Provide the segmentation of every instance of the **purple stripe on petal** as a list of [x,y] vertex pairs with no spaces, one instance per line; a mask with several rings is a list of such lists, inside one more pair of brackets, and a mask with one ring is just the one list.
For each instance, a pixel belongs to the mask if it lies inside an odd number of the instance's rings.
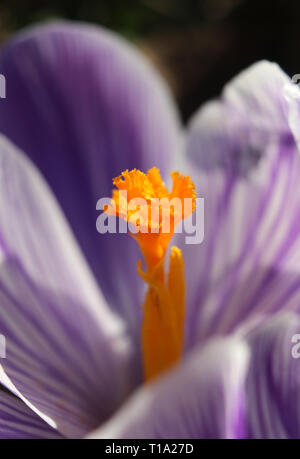
[[[0,254],[0,333],[6,337],[6,359],[1,360],[4,371],[24,399],[50,419],[64,435],[75,437],[83,435],[109,417],[122,401],[134,384],[134,372],[129,373],[131,346],[124,329],[125,325],[111,312],[103,298],[81,254],[65,220],[48,187],[31,162],[8,141],[0,136],[0,235],[1,245],[4,249]],[[0,380],[7,387],[11,388],[1,373]]]
[[178,146],[179,125],[175,108],[164,83],[142,56],[121,39],[104,29],[85,25],[60,22],[30,29],[17,35],[2,50],[0,57],[0,70],[7,78],[7,97],[0,106],[0,130],[27,154],[39,168],[49,183],[66,215],[109,304],[126,317],[137,335],[141,318],[140,306],[142,302],[143,289],[136,273],[136,263],[139,256],[135,242],[126,235],[111,234],[99,235],[96,230],[96,220],[99,213],[96,209],[96,203],[101,197],[111,196],[112,179],[126,169],[137,168],[145,170],[153,166],[159,167],[165,176],[172,168],[172,163]]
[[27,407],[23,401],[0,390],[0,439],[59,439],[63,437],[48,425]]
[[218,168],[225,168],[239,174],[246,175],[256,166],[263,153],[262,148],[267,141],[279,135],[283,137],[292,135],[288,119],[290,109],[285,97],[287,87],[294,87],[289,78],[280,68],[277,64],[266,61],[260,61],[242,72],[224,87],[220,100],[207,103],[195,114],[190,123],[189,134],[188,155],[197,165],[206,170],[212,170]]
[[244,434],[244,385],[248,359],[248,350],[244,343],[233,339],[218,339],[210,342],[203,348],[192,353],[184,363],[153,383],[139,390],[111,420],[97,431],[91,434],[90,438],[143,438],[162,439],[175,438],[180,439],[203,438],[241,438]]
[[[288,78],[276,65],[264,62],[248,69],[226,86],[221,100],[203,108],[195,118],[191,126],[189,141],[189,155],[195,165],[199,167],[198,173],[194,172],[199,193],[205,200],[205,236],[203,244],[196,246],[184,246],[184,253],[187,269],[192,265],[194,272],[193,277],[187,276],[187,289],[189,309],[186,334],[189,346],[213,333],[228,333],[245,321],[281,309],[298,309],[300,291],[297,280],[300,268],[300,200],[299,185],[300,161],[295,142],[288,123],[288,106],[283,91],[290,82]],[[253,164],[245,166],[243,153],[256,148],[260,153]],[[218,122],[221,113],[224,120],[223,124]]]

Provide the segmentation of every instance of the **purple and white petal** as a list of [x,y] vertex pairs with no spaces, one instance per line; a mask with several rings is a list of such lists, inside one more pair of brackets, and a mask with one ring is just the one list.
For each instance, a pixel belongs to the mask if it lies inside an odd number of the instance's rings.
[[248,421],[247,436],[251,438],[300,438],[300,320],[299,316],[292,313],[286,313],[275,316],[250,334],[248,340],[251,351],[251,359],[249,375],[247,381],[247,415]]
[[137,51],[123,40],[105,29],[71,22],[59,22],[32,28],[17,35],[4,46],[0,54],[0,72],[5,75],[7,82],[7,97],[0,106],[0,130],[29,156],[44,175],[64,211],[109,304],[122,314],[131,325],[134,333],[138,333],[141,318],[142,286],[136,274],[136,262],[139,255],[135,242],[125,234],[98,234],[96,230],[96,220],[99,213],[96,209],[96,203],[101,197],[111,197],[112,179],[126,169],[137,168],[145,171],[152,166],[158,166],[164,175],[169,173],[179,145],[179,124],[176,110],[165,85],[155,71]]
[[289,122],[290,108],[285,96],[287,90],[294,87],[290,79],[277,64],[266,61],[261,61],[251,66],[242,72],[226,85],[219,100],[208,102],[193,116],[189,126],[188,155],[192,161],[202,169],[213,170],[218,168],[225,169],[229,172],[245,175],[255,167],[264,152],[264,148],[272,139],[276,141],[278,137],[292,137]]
[[217,339],[207,343],[203,349],[196,349],[182,364],[153,383],[139,390],[121,409],[110,421],[89,436],[89,438],[145,438],[166,439],[171,438],[181,439],[204,438],[241,438],[244,434],[244,385],[248,364],[248,348],[243,342],[233,339]]
[[[228,333],[243,321],[276,312],[281,308],[299,310],[300,288],[300,191],[299,187],[300,159],[288,121],[288,108],[284,93],[287,84],[291,84],[288,78],[276,65],[264,62],[255,65],[233,80],[226,88],[220,102],[215,102],[199,112],[191,126],[189,152],[199,193],[205,199],[205,236],[202,245],[183,246],[187,272],[191,271],[189,267],[193,267],[192,276],[187,275],[188,312],[187,331],[188,346],[214,333]],[[203,142],[200,134],[205,133]]]
[[57,431],[53,429],[30,409],[24,402],[14,396],[4,392],[0,388],[0,439],[58,439],[63,438]]
[[[118,407],[132,385],[133,373],[128,376],[131,347],[122,322],[109,309],[94,279],[50,190],[32,163],[5,138],[0,138],[0,332],[6,339],[6,358],[0,360],[5,373],[25,400],[51,420],[53,425],[66,436],[80,436],[106,419]],[[6,380],[0,377],[1,383],[8,385]]]

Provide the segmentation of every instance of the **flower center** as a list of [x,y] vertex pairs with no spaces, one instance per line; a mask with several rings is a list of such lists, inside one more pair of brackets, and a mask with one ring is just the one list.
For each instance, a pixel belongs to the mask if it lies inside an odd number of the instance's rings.
[[136,169],[123,171],[120,176],[113,179],[114,189],[110,205],[105,210],[107,214],[118,216],[129,223],[130,233],[138,243],[145,260],[146,267],[144,271],[140,260],[138,264],[138,272],[143,281],[147,283],[148,289],[143,307],[144,313],[141,338],[145,380],[149,381],[176,363],[181,357],[183,349],[185,308],[185,294],[184,263],[182,253],[178,247],[171,247],[169,270],[167,277],[164,271],[164,262],[168,246],[177,225],[194,211],[196,198],[194,185],[190,178],[176,172],[171,173],[173,183],[172,190],[168,192],[157,168],[152,168],[146,174]]

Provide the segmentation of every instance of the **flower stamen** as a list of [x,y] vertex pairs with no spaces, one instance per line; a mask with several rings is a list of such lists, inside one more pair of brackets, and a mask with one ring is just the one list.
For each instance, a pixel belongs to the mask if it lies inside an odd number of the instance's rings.
[[[194,185],[190,178],[176,172],[170,173],[174,184],[170,193],[167,189],[157,168],[152,168],[145,174],[137,169],[123,171],[120,176],[112,180],[116,188],[113,192],[111,205],[104,210],[110,215],[115,215],[127,221],[130,225],[131,234],[138,243],[146,264],[146,271],[143,270],[141,261],[138,262],[138,273],[144,282],[149,286],[143,307],[144,313],[141,338],[145,380],[149,381],[178,362],[182,355],[184,338],[185,296],[184,263],[182,253],[178,247],[172,247],[170,255],[169,272],[166,280],[164,269],[164,262],[168,246],[177,224],[194,211],[196,198]],[[188,200],[190,205],[185,205]]]

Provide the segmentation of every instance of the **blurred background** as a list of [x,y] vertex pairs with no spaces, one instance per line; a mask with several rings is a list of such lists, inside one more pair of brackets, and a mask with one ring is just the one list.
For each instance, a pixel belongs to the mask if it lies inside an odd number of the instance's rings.
[[178,102],[183,119],[187,120],[192,113],[205,101],[217,96],[226,82],[239,71],[255,61],[264,58],[278,62],[287,73],[292,75],[300,72],[299,28],[300,22],[300,1],[286,0],[271,1],[267,0],[85,0],[53,0],[49,1],[31,0],[0,0],[0,42],[13,32],[29,24],[56,18],[79,20],[100,24],[119,33],[135,43],[151,59],[168,81]]

